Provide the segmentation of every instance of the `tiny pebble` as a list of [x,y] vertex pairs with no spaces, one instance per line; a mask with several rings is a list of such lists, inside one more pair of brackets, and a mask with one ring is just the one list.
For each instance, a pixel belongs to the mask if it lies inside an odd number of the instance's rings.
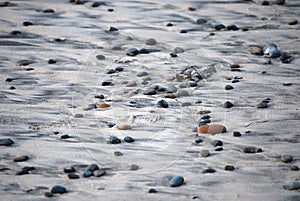
[[106,140],[107,143],[110,144],[117,144],[121,143],[121,141],[118,137],[114,136],[109,136]]
[[231,101],[226,101],[224,104],[224,108],[230,108],[234,106],[233,103],[229,102]]
[[185,96],[189,96],[189,92],[183,89],[179,89],[176,93],[176,95],[180,97]]
[[299,167],[296,165],[292,165],[291,168],[292,171],[299,171]]
[[135,164],[131,164],[133,165],[130,165],[128,169],[132,171],[135,171],[139,169],[139,166]]
[[173,187],[177,187],[181,186],[184,182],[184,178],[181,176],[176,176],[172,177],[169,181],[170,186]]
[[91,171],[86,170],[85,172],[84,170],[83,177],[86,178],[93,176],[93,172]]
[[130,130],[132,128],[131,125],[125,124],[120,124],[122,125],[118,125],[117,128],[120,130]]
[[72,166],[68,167],[65,167],[64,169],[64,173],[72,173],[76,171],[74,167]]
[[149,88],[151,89],[147,89],[142,93],[145,95],[155,95],[157,93],[155,89],[153,89]]
[[232,90],[233,88],[233,86],[229,85],[225,85],[225,90]]
[[213,151],[223,151],[224,150],[223,147],[218,147]]
[[28,21],[24,21],[23,24],[23,26],[32,26],[33,24],[33,23]]
[[114,32],[119,30],[115,27],[111,27],[113,26],[109,27],[108,31],[110,32]]
[[245,153],[257,153],[257,149],[258,150],[256,147],[252,146],[247,146],[249,147],[245,147],[241,150]]
[[45,192],[44,195],[46,197],[53,197],[54,196],[53,193],[49,192]]
[[74,118],[83,118],[85,116],[82,114],[76,114],[75,113]]
[[209,168],[204,170],[203,169],[202,173],[212,173],[216,172],[216,170],[212,168]]
[[19,171],[15,174],[18,175],[22,175],[29,174],[29,171],[27,170],[22,170],[20,171]]
[[150,188],[148,191],[148,193],[157,193],[157,190],[153,188]]
[[269,4],[269,1],[265,0],[263,0],[261,3],[261,5],[266,6],[270,5]]
[[288,25],[294,25],[298,24],[298,21],[296,20],[292,20],[288,22]]
[[221,24],[218,24],[214,25],[214,27],[216,30],[220,30],[225,28],[225,25]]
[[48,62],[48,64],[54,64],[58,62],[54,59],[49,59]]
[[110,81],[104,81],[103,83],[102,81],[102,86],[111,86],[112,84],[112,82]]
[[184,49],[180,47],[175,47],[177,48],[174,48],[173,52],[177,54],[178,53],[183,53],[185,50]]
[[241,133],[237,131],[234,131],[233,134],[234,137],[241,137]]
[[94,98],[100,99],[104,99],[105,98],[103,94],[99,94],[94,96],[96,97]]
[[172,52],[171,54],[170,52],[170,56],[173,57],[177,57],[177,54]]
[[91,171],[94,172],[94,171],[99,169],[98,165],[96,164],[90,164],[86,169],[87,171]]
[[203,139],[201,137],[197,136],[195,140],[195,143],[199,144],[199,143],[203,142]]
[[58,185],[56,185],[52,187],[51,192],[51,193],[56,194],[63,194],[67,192],[66,188],[62,186]]
[[277,0],[274,2],[278,5],[284,5],[285,4],[285,0]]
[[35,167],[31,166],[26,166],[21,169],[24,171],[31,171],[37,169]]
[[226,29],[230,31],[235,31],[239,30],[239,26],[238,28],[237,26],[233,24],[231,25],[226,26]]

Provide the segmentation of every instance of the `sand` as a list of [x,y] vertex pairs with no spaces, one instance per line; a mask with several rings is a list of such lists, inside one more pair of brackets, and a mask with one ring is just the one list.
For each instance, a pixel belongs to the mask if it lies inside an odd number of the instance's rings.
[[[300,180],[298,171],[291,171],[291,165],[300,166],[300,123],[299,105],[300,95],[299,24],[289,25],[290,20],[299,20],[300,1],[288,1],[283,5],[277,5],[271,0],[269,6],[262,6],[259,1],[160,1],[156,0],[136,1],[109,1],[98,7],[92,7],[93,1],[78,5],[65,0],[41,1],[12,1],[6,6],[0,7],[0,59],[1,139],[10,137],[15,143],[10,146],[0,146],[0,184],[1,200],[204,200],[268,200],[273,201],[300,200],[299,190],[286,190],[284,186]],[[188,87],[180,89],[188,92],[188,96],[181,96],[174,99],[164,98],[164,91],[153,95],[143,95],[144,91],[155,85],[163,87],[178,86],[190,80],[167,80],[189,66],[197,66],[204,78],[197,82],[197,87]],[[225,125],[227,132],[218,134],[197,134],[204,140],[200,144],[194,143],[197,133],[195,129],[203,111],[209,111],[212,123]],[[290,63],[284,63],[278,58],[268,58],[248,53],[251,47],[268,45],[275,43],[281,51],[291,56]],[[82,174],[86,166],[94,163],[106,170],[106,176],[83,178]],[[67,193],[48,198],[43,195],[55,185],[62,185],[67,189]],[[216,30],[211,26],[215,23],[221,23],[227,26],[235,23],[240,29],[236,31]],[[126,56],[127,48],[146,48],[154,51],[150,53]],[[71,180],[63,170],[66,166],[74,166],[80,179]],[[170,187],[169,178],[177,175],[184,177],[184,184],[178,187]],[[107,121],[120,125],[130,125],[131,129],[123,130],[107,127]],[[106,140],[111,134],[122,139],[121,144],[107,144]],[[210,143],[213,139],[223,141],[223,151],[217,151]],[[246,146],[261,148],[262,152],[250,154],[242,152]],[[35,170],[23,175],[16,175],[24,166],[34,166]],[[88,109],[89,104],[109,103],[109,108]],[[266,98],[270,98],[267,108],[261,109],[255,106]],[[168,102],[169,108],[158,108],[156,102],[163,99]],[[13,162],[14,157],[29,155],[29,160],[22,162]],[[290,155],[294,158],[289,164],[280,160],[281,155]],[[229,63],[240,64],[240,71],[230,71]],[[177,57],[170,56],[176,47],[184,48],[184,53],[177,53]],[[123,140],[124,136],[131,136],[136,142],[126,144]],[[123,71],[110,74],[105,72],[123,66]],[[153,38],[158,42],[153,45],[144,44],[148,38]],[[224,101],[231,101],[235,107],[223,108]],[[31,60],[30,65],[21,66],[19,60]],[[210,156],[202,157],[200,153],[204,149],[209,150]],[[234,83],[228,79],[240,75],[240,82]],[[213,168],[217,172],[202,174],[206,168]],[[226,165],[235,166],[234,171],[223,170]],[[135,81],[136,86],[126,87],[127,81]],[[208,20],[203,25],[195,22],[200,18]],[[149,77],[140,77],[136,74],[146,71]],[[233,137],[234,130],[241,132],[242,137]],[[103,81],[112,81],[112,86],[102,86]],[[31,21],[33,26],[23,26],[24,21]],[[225,85],[233,85],[233,90],[224,90]],[[18,35],[10,34],[14,29],[22,32]],[[104,55],[106,59],[98,60],[96,55]],[[55,13],[42,12],[50,7]],[[104,99],[94,98],[99,94],[104,94]],[[129,169],[134,164],[138,166],[138,170]],[[158,193],[147,193],[152,187]],[[56,64],[49,64],[48,59],[54,59]],[[115,156],[115,151],[121,152],[123,156]],[[107,31],[113,26],[119,31]],[[68,139],[60,139],[64,135],[70,135]],[[174,26],[166,26],[170,22]]]

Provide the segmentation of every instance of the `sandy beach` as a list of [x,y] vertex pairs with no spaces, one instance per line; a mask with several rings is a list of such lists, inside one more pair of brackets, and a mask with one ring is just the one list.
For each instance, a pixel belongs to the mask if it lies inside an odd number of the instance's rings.
[[0,1],[0,86],[0,184],[1,200],[108,200],[151,200],[249,201],[253,200],[276,201],[300,201],[300,196],[300,58],[299,22],[300,16],[300,1],[294,0],[281,1],[217,0],[206,1],[162,0],[127,1],[41,0],[16,0],[12,1]]

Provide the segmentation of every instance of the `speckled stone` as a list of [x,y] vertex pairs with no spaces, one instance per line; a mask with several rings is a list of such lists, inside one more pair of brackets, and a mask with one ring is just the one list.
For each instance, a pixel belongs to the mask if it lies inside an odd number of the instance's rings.
[[172,177],[169,181],[170,186],[173,187],[177,187],[181,186],[184,182],[184,178],[181,176],[176,176]]
[[144,71],[140,71],[142,72],[138,72],[136,75],[137,77],[141,77],[149,75],[148,74],[148,72]]
[[129,81],[128,83],[127,81],[126,87],[133,87],[137,86],[137,83],[134,81]]
[[151,45],[151,46],[156,44],[157,42],[154,38],[150,38],[146,40],[145,44],[147,45]]

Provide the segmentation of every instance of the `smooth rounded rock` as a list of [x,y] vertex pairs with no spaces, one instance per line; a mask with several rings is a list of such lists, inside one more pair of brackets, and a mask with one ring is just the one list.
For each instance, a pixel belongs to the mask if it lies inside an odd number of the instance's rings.
[[289,22],[288,20],[288,25],[294,25],[298,24],[298,21],[296,20],[290,20]]
[[203,24],[207,23],[207,19],[201,18],[200,18],[196,20],[196,23],[199,24]]
[[173,187],[177,187],[181,186],[184,182],[184,178],[181,176],[176,176],[172,177],[169,181],[170,186]]
[[67,192],[66,188],[62,186],[58,185],[56,185],[52,187],[51,192],[51,193],[56,194],[63,194]]
[[223,133],[227,132],[227,130],[225,126],[218,124],[209,124],[211,125],[207,125],[199,126],[197,130],[199,134],[200,133],[207,134],[212,134]]
[[239,27],[233,24],[231,25],[226,26],[226,29],[230,31],[235,31],[239,30]]
[[139,51],[135,48],[129,48],[128,50],[127,48],[126,55],[129,56],[135,56],[139,54]]
[[128,136],[126,136],[125,138],[124,136],[124,141],[128,143],[131,143],[135,141],[132,137]]
[[210,142],[211,145],[216,146],[223,146],[223,142],[220,140],[214,140]]
[[157,190],[153,188],[150,188],[148,191],[148,193],[157,193]]
[[230,63],[229,66],[231,68],[240,68],[240,65],[235,63]]
[[54,59],[49,59],[48,62],[48,64],[54,64],[58,62]]
[[290,169],[293,171],[299,171],[299,166],[295,165],[292,165]]
[[289,191],[295,190],[299,190],[300,188],[300,182],[293,182],[293,183],[286,185],[285,185],[282,187],[286,190],[291,190]]
[[257,153],[258,152],[258,148],[253,146],[248,146],[246,147],[245,147],[241,150],[245,153],[248,153],[252,154],[253,153]]
[[90,164],[86,169],[86,170],[94,172],[93,171],[100,169],[99,168],[97,164],[96,164]]
[[109,108],[110,106],[111,105],[106,103],[102,103],[100,104],[96,107],[104,109],[105,108]]
[[262,108],[267,108],[268,106],[267,102],[262,101],[261,103],[260,101],[260,103],[256,105],[256,107],[261,109]]
[[133,164],[129,166],[128,169],[132,171],[135,171],[139,169],[139,166],[135,164]]
[[215,24],[213,27],[217,30],[225,29],[225,25],[221,24]]
[[84,172],[82,176],[85,178],[87,178],[93,176],[93,172],[88,170],[84,171]]
[[93,173],[95,177],[100,177],[105,175],[106,173],[107,172],[103,169],[100,169],[93,172]]
[[266,45],[263,49],[264,56],[265,55],[266,55],[273,58],[278,57],[280,57],[281,54],[279,50],[278,49],[276,44],[271,43],[271,44]]
[[185,90],[181,89],[177,90],[176,94],[178,97],[189,96],[189,92]]
[[69,179],[78,179],[81,177],[77,174],[73,173],[68,173],[68,175],[67,175]]
[[168,101],[166,101],[162,99],[157,102],[157,106],[163,108],[168,108],[169,106],[167,102]]
[[125,124],[121,124],[116,127],[120,130],[128,130],[132,129],[131,125]]
[[224,104],[224,108],[230,108],[234,106],[233,103],[229,102],[231,101],[226,101]]
[[12,160],[15,162],[21,162],[26,161],[30,158],[26,155],[22,155],[22,156],[17,157]]
[[241,137],[241,133],[238,131],[234,131],[233,134],[234,137]]
[[30,26],[34,25],[32,22],[28,21],[24,21],[23,24],[23,26]]
[[5,139],[0,139],[0,146],[11,146],[14,142],[12,139],[8,138],[3,138]]
[[53,197],[54,196],[53,193],[49,192],[45,192],[44,195],[46,197]]
[[235,170],[235,167],[231,165],[226,165],[224,168],[224,170],[228,171],[232,171]]
[[99,60],[105,60],[106,57],[103,55],[96,55],[96,58]]
[[157,93],[155,89],[153,89],[149,88],[151,89],[147,89],[142,93],[145,95],[155,95]]
[[179,53],[183,53],[185,50],[184,49],[180,47],[176,47],[176,49],[175,47],[173,51],[175,54]]
[[280,159],[281,159],[282,162],[288,163],[293,161],[293,157],[290,155],[282,155]]
[[225,85],[225,88],[223,89],[228,90],[232,90],[233,88],[233,86],[229,85]]
[[107,143],[110,144],[117,144],[121,143],[121,141],[118,137],[114,136],[109,136],[106,140]]
[[72,173],[76,171],[74,167],[72,166],[68,167],[65,167],[64,170],[65,173]]
[[126,87],[133,87],[137,86],[137,83],[134,81],[129,81],[126,85]]
[[208,150],[204,149],[200,151],[200,154],[202,157],[206,157],[210,156],[210,152]]
[[195,143],[199,144],[199,143],[203,142],[203,139],[199,136],[197,136],[195,140]]
[[147,45],[151,45],[151,46],[156,44],[157,42],[154,38],[150,38],[146,40],[145,44]]
[[215,173],[216,171],[216,170],[212,168],[208,168],[204,170],[201,172],[205,174],[208,173]]

